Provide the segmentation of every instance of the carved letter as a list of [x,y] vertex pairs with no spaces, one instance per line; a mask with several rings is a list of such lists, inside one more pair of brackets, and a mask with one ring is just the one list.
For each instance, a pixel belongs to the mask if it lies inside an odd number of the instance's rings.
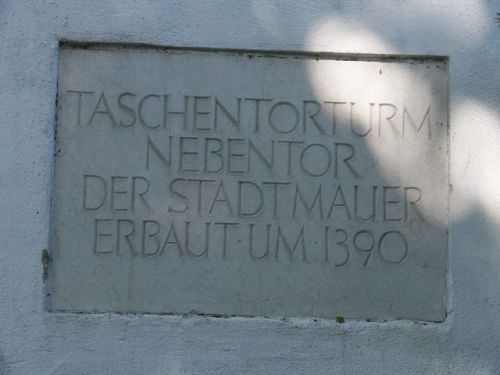
[[359,186],[358,185],[354,185],[354,215],[356,220],[360,222],[366,222],[373,221],[375,220],[376,208],[376,196],[377,186],[372,186],[372,203],[371,214],[368,215],[370,216],[364,217],[360,216],[358,213],[359,200],[358,197],[358,190]]
[[[100,250],[98,249],[102,246],[99,246],[100,241],[99,240],[101,237],[108,238],[114,235],[113,234],[108,232],[104,233],[103,234],[100,230],[100,223],[110,223],[114,220],[110,219],[95,219],[94,242],[94,248],[93,250],[94,254],[110,254],[114,252],[116,250],[113,248],[109,248]],[[108,242],[108,247],[110,243],[112,242]]]
[[276,218],[278,218],[278,210],[279,206],[278,201],[280,195],[278,192],[278,186],[283,185],[291,185],[291,183],[283,182],[264,181],[262,185],[272,185],[274,194],[273,196],[274,198],[273,211],[275,219]]
[[150,94],[145,96],[144,96],[140,102],[138,108],[138,115],[141,123],[145,126],[152,129],[156,129],[156,128],[160,127],[161,123],[159,120],[158,123],[154,124],[150,124],[145,120],[142,112],[144,104],[147,100],[151,98],[155,98],[160,99],[160,95]]
[[[238,181],[238,216],[243,217],[248,217],[257,215],[261,210],[263,206],[264,201],[263,194],[260,188],[256,183],[249,181]],[[252,186],[255,188],[254,191],[258,192],[258,202],[259,203],[255,204],[255,199],[257,198],[254,194],[253,199],[244,200],[250,202],[254,204],[253,210],[247,207],[247,211],[245,213],[242,208],[243,204],[243,184],[249,187]]]
[[292,216],[295,218],[296,213],[297,201],[299,197],[303,206],[306,210],[310,219],[313,208],[314,209],[317,201],[319,210],[319,219],[323,221],[323,208],[321,188],[321,183],[319,186],[316,194],[310,206],[308,206],[303,194],[299,189],[297,182],[296,184],[295,195],[293,208],[293,212]]
[[234,145],[245,143],[245,139],[233,138],[229,138],[227,141],[227,172],[237,174],[244,174],[246,171],[243,169],[236,169],[233,162],[239,158],[242,159],[240,163],[241,165],[246,155],[245,153],[238,152],[234,152]]
[[66,92],[70,93],[74,93],[78,94],[77,105],[77,120],[76,125],[79,126],[81,125],[81,113],[82,101],[82,97],[85,93],[85,95],[91,95],[95,93],[93,92],[85,91],[69,90]]
[[[150,208],[150,206],[146,200],[144,196],[149,190],[150,185],[149,181],[146,178],[138,176],[136,177],[132,177],[132,179],[131,208],[132,210],[136,210],[135,209],[136,196],[138,196],[146,207]],[[138,181],[142,181],[143,182],[145,187],[144,188],[141,192],[138,192],[137,185]]]
[[181,204],[185,207],[178,209],[173,208],[172,205],[169,206],[168,211],[170,213],[180,213],[185,212],[188,208],[189,207],[187,203],[184,203],[185,202],[188,202],[188,198],[184,195],[182,194],[178,191],[174,189],[174,185],[178,182],[185,182],[186,180],[182,178],[176,178],[171,181],[169,185],[169,190],[172,195],[178,198],[183,201],[185,201]]
[[[420,219],[420,220],[424,222],[422,214],[419,212],[415,206],[421,201],[423,194],[422,196],[422,192],[419,188],[413,187],[405,187],[404,190],[405,190],[405,194],[404,199],[405,199],[404,210],[404,222],[408,221],[409,212],[408,211],[409,205],[411,205],[414,210],[414,211]],[[412,192],[416,193],[416,197],[411,200],[410,199],[411,192]]]
[[[296,107],[290,102],[283,101],[274,104],[270,109],[268,118],[269,124],[273,129],[279,133],[287,134],[293,131],[298,126],[299,120],[299,113]],[[289,122],[287,126],[290,128],[280,128],[273,120],[273,118],[276,119],[276,117],[280,118],[282,122]],[[292,109],[284,112],[283,110],[277,111],[282,113],[281,116],[277,115],[273,116],[276,110],[281,107],[284,108],[289,108]],[[291,120],[289,115],[285,115],[287,111],[295,119]]]
[[[346,203],[345,197],[342,190],[340,183],[337,189],[328,213],[327,218],[329,218],[332,214],[334,207],[344,207],[347,219],[350,220],[351,216]],[[337,203],[337,197],[340,197],[341,201],[340,203]]]
[[[104,92],[102,92],[100,96],[96,106],[90,119],[87,125],[91,124],[96,114],[102,114],[107,115],[113,126],[116,126],[116,123],[109,106],[105,97]],[[104,110],[98,108],[101,104],[102,103],[104,107]]]
[[188,114],[188,110],[189,96],[184,96],[184,111],[169,111],[168,108],[168,99],[169,95],[164,95],[164,106],[163,121],[164,127],[167,127],[168,123],[168,115],[182,115],[183,117],[183,129],[186,130],[187,128]]
[[168,156],[168,160],[166,156],[160,152],[158,148],[151,140],[148,135],[146,151],[146,163],[145,168],[149,170],[150,160],[150,148],[154,153],[162,162],[169,170],[171,164],[172,136],[169,136]]
[[402,133],[404,138],[405,134],[405,121],[407,115],[409,120],[409,121],[415,131],[415,135],[418,135],[418,132],[423,128],[425,120],[427,119],[428,137],[430,140],[431,138],[431,121],[430,112],[431,106],[429,105],[427,109],[421,122],[419,127],[417,127],[415,122],[409,113],[406,107],[405,105],[404,107],[403,114]]
[[[331,157],[330,150],[325,146],[321,144],[310,144],[304,148],[301,154],[300,159],[300,163],[303,170],[305,172],[309,175],[314,177],[318,177],[322,176],[327,172],[331,165]],[[311,170],[310,167],[306,167],[307,163],[305,163],[306,156],[306,152],[313,149],[311,148],[313,147],[324,151],[326,162],[323,168],[317,170]],[[310,157],[306,160],[313,161],[316,166],[319,164],[319,158],[313,154],[314,155]],[[353,155],[349,156],[351,157],[343,160],[349,160]]]
[[[210,215],[212,212],[216,203],[225,203],[226,206],[230,215],[232,216],[233,214],[232,208],[225,188],[224,185],[223,181],[220,181],[219,185],[216,192],[210,209],[208,213]],[[223,194],[223,199],[219,199],[219,195]]]
[[218,112],[218,108],[220,108],[225,115],[235,127],[239,130],[240,122],[241,98],[235,98],[237,101],[237,115],[236,117],[231,114],[227,109],[226,107],[221,104],[217,98],[216,96],[215,98],[214,119],[214,130],[216,130],[218,121],[217,122],[218,118],[217,116]]
[[190,179],[187,181],[192,182],[196,182],[198,183],[197,212],[199,214],[201,213],[202,203],[202,199],[203,193],[202,195],[203,189],[203,183],[211,183],[215,182],[215,180],[203,179]]
[[[84,175],[83,204],[83,209],[92,210],[97,210],[103,206],[105,202],[107,193],[106,181],[102,177],[95,175]],[[94,180],[93,184],[89,183]],[[97,188],[98,185],[101,188]]]
[[[199,257],[203,256],[208,257],[209,245],[209,228],[211,223],[209,222],[206,223],[205,236],[205,248],[201,253],[197,254],[191,251],[189,247],[189,228],[190,222],[186,220],[185,225],[185,245],[186,253],[191,256],[195,257]],[[197,231],[196,237],[199,237],[199,233]]]
[[274,163],[274,142],[276,141],[271,141],[271,155],[269,159],[266,159],[260,150],[259,151],[250,139],[248,141],[248,164],[247,171],[251,171],[251,160],[252,150],[257,155],[258,155],[261,160],[266,167],[272,172],[273,167]]
[[266,227],[267,227],[266,234],[267,234],[266,239],[266,250],[263,255],[258,256],[254,255],[253,250],[254,246],[253,245],[254,230],[255,224],[249,224],[249,251],[251,258],[256,259],[265,259],[269,258],[270,252],[270,232],[271,224],[267,224]]
[[[222,254],[222,258],[225,259],[227,255],[227,245],[228,231],[228,227],[231,226],[238,225],[238,223],[222,222],[217,222],[213,224],[216,225],[222,225],[223,227],[223,235]],[[208,227],[207,225],[207,229],[208,231]]]
[[127,92],[120,94],[118,98],[118,105],[131,119],[130,123],[127,124],[120,120],[120,126],[125,127],[132,127],[136,122],[137,117],[135,112],[134,109],[122,103],[122,98],[126,96],[130,96],[135,97],[136,95],[132,93],[128,92]]
[[278,225],[275,259],[278,260],[278,253],[280,245],[280,239],[282,240],[286,250],[289,256],[290,261],[293,261],[293,255],[300,241],[302,245],[303,252],[302,259],[304,262],[307,261],[306,254],[306,250],[304,236],[304,225],[301,226],[301,229],[296,242],[292,249],[281,231],[280,225]]
[[380,103],[379,106],[379,120],[378,135],[380,138],[381,134],[383,112],[383,108],[390,108],[392,111],[388,114],[386,114],[384,118],[390,126],[390,127],[394,134],[395,135],[399,137],[401,135],[400,134],[398,130],[392,120],[395,116],[397,112],[397,108],[395,105],[387,103]]
[[[197,147],[199,138],[193,137],[180,137],[179,142],[179,171],[184,172],[194,172],[199,171],[199,167],[193,168],[188,168],[184,166],[185,160],[185,156],[187,155],[194,159],[189,165],[198,164],[198,147]],[[191,151],[185,151],[185,144],[189,141],[193,141],[195,145]]]
[[260,130],[259,124],[260,118],[260,110],[259,112],[260,106],[260,102],[265,102],[272,101],[272,99],[251,98],[250,98],[245,98],[245,101],[254,101],[255,103],[255,126],[254,130],[255,132],[259,132]]
[[[174,223],[172,222],[168,233],[163,246],[162,246],[161,250],[158,255],[164,254],[163,253],[166,248],[168,244],[175,244],[177,248],[178,252],[180,256],[183,256],[183,252],[175,229]],[[173,238],[173,241],[169,239],[172,234]]]
[[287,158],[287,168],[288,176],[292,175],[291,174],[291,170],[292,150],[292,145],[300,145],[304,143],[303,141],[293,141],[279,140],[278,143],[283,143],[288,145],[287,151],[288,149]]
[[374,108],[375,103],[369,103],[370,105],[369,118],[369,125],[368,129],[364,133],[358,132],[355,129],[355,125],[353,113],[353,108],[355,104],[356,103],[349,103],[351,104],[350,111],[350,122],[351,132],[355,135],[360,137],[364,137],[370,134],[372,130],[373,106]]
[[[216,173],[222,170],[224,166],[224,160],[222,154],[223,147],[223,143],[220,139],[216,138],[206,138],[205,140],[204,171],[208,173]],[[219,163],[218,167],[213,169],[209,169],[209,155],[213,155],[218,157]],[[212,142],[218,144],[218,147],[215,149],[210,149],[209,144]]]
[[[160,226],[158,222],[153,220],[144,220],[142,227],[142,250],[141,252],[143,256],[151,256],[158,255],[160,248],[160,242],[158,236],[160,232]],[[154,239],[155,245],[154,251],[150,252],[147,251],[149,248],[147,239]],[[157,229],[153,233],[149,232],[148,227],[152,225]]]
[[346,143],[335,143],[335,160],[336,158],[334,176],[336,179],[339,173],[339,160],[340,148],[342,147],[348,150],[349,150],[349,155],[343,158],[342,160],[346,166],[354,176],[359,177],[361,177],[357,171],[354,168],[349,161],[350,160],[354,157],[355,153],[355,149],[353,145]]
[[[324,130],[318,122],[316,118],[316,117],[321,111],[321,106],[319,102],[311,100],[304,100],[303,105],[303,131],[304,135],[306,132],[307,122],[308,118],[309,118],[319,131],[322,135],[326,134],[325,130]],[[309,105],[314,105],[315,109],[314,113],[311,114],[309,110]]]
[[[128,211],[128,204],[124,205],[126,198],[127,193],[128,195],[128,190],[117,190],[117,184],[119,184],[119,181],[126,181],[129,177],[119,176],[111,176],[110,199],[110,207],[111,211]],[[118,202],[118,207],[115,207],[115,200],[120,198],[122,196],[121,206]]]
[[126,219],[121,219],[117,220],[117,228],[116,249],[116,253],[120,255],[120,249],[122,234],[122,224],[128,224],[128,225],[130,229],[128,233],[123,233],[123,237],[126,241],[130,249],[132,256],[135,256],[136,254],[133,243],[131,242],[130,237],[134,235],[135,231],[135,226],[134,221]]
[[[209,126],[210,127],[198,127],[198,116],[202,116],[206,118],[212,112],[208,111],[202,111],[198,109],[199,101],[206,100],[211,100],[211,97],[204,97],[195,96],[194,99],[194,104],[193,125],[193,130],[196,131],[210,131],[214,130]],[[208,121],[206,122],[210,125]]]
[[383,189],[383,220],[386,221],[400,221],[403,219],[400,217],[388,217],[390,216],[388,212],[389,207],[387,206],[391,205],[398,206],[401,201],[399,200],[401,199],[389,199],[388,194],[391,190],[397,190],[401,187],[399,186],[384,186]]

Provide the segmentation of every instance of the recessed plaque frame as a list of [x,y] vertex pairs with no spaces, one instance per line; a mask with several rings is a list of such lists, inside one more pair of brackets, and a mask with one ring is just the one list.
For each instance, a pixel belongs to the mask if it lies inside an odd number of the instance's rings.
[[251,316],[310,317],[378,320],[397,319],[444,321],[446,314],[448,227],[448,62],[446,57],[354,55],[274,51],[229,50],[63,43],[60,49],[51,261],[49,276],[50,302],[52,311],[176,314],[197,313]]

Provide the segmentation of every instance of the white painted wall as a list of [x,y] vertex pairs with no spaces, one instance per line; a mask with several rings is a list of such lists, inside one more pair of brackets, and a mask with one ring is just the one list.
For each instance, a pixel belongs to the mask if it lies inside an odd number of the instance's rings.
[[[0,374],[9,374],[430,374],[500,374],[500,106],[500,27],[496,12],[500,12],[500,1],[470,0],[347,1],[265,0],[182,0],[94,0],[1,0],[0,5],[0,205],[2,212],[0,243]],[[451,178],[449,274],[449,316],[444,324],[424,324],[409,322],[370,323],[350,321],[341,325],[325,320],[300,319],[230,318],[59,314],[47,312],[40,252],[49,246],[49,236],[58,46],[58,40],[148,43],[162,45],[347,52],[446,55],[450,57],[450,120]]]

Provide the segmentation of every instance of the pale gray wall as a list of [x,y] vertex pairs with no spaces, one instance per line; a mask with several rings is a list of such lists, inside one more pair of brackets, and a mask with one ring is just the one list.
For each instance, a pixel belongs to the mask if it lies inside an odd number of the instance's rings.
[[[332,374],[418,374],[429,373],[500,374],[500,104],[500,24],[496,18],[500,1],[468,0],[351,1],[263,0],[234,1],[86,0],[0,0],[0,187],[0,206],[2,210],[0,245],[0,374]],[[55,314],[47,312],[42,276],[41,251],[49,246],[50,212],[58,48],[58,40],[148,43],[160,45],[347,52],[446,55],[450,57],[450,123],[451,177],[449,274],[449,316],[444,324],[424,324],[409,322],[370,323],[350,321],[341,325],[329,321],[231,318]]]

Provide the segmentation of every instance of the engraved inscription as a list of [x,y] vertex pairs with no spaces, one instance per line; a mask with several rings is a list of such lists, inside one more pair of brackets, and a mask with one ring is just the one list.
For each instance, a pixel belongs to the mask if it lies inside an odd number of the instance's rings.
[[[250,59],[244,53],[148,50],[63,47],[61,53],[57,139],[62,151],[56,156],[56,171],[53,291],[52,303],[55,310],[169,313],[199,312],[249,315],[312,316],[332,318],[340,314],[351,318],[442,320],[445,314],[447,223],[447,132],[446,71],[441,60],[355,61],[331,58],[313,59],[304,54],[293,57],[266,55]],[[380,90],[368,98],[360,87],[350,87],[350,74],[365,74],[369,86]],[[325,71],[330,84],[326,90],[315,89],[311,75]],[[383,80],[377,72],[382,66],[394,76]]]

